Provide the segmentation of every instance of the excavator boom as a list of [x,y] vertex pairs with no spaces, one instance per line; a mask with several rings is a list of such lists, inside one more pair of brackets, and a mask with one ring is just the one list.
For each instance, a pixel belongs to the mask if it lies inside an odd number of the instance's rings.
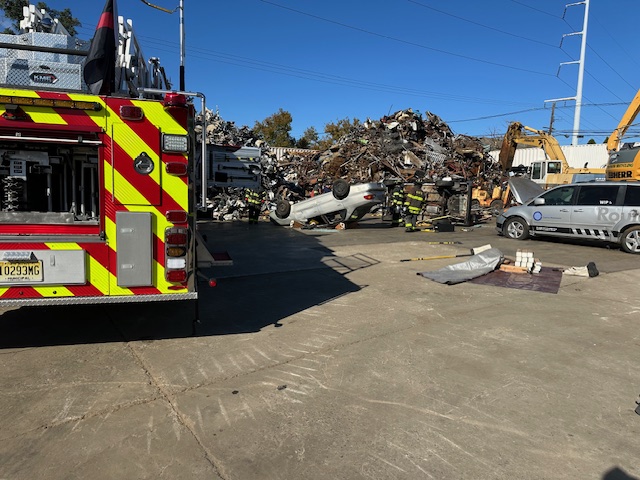
[[609,159],[606,168],[606,179],[614,181],[620,180],[629,181],[636,181],[640,180],[640,146],[622,147],[621,139],[633,123],[640,110],[640,90],[639,90],[623,115],[617,127],[610,136],[607,142],[607,147],[609,154]]
[[499,157],[500,164],[505,172],[511,169],[516,151],[518,145],[526,145],[538,147],[543,149],[548,159],[560,164],[559,173],[548,173],[546,183],[548,187],[554,185],[565,183],[572,183],[574,175],[581,174],[587,174],[600,175],[604,174],[604,169],[574,168],[570,167],[559,143],[551,134],[524,125],[518,122],[512,122],[509,126],[505,135]]
[[629,105],[625,113],[621,119],[617,127],[610,136],[607,142],[607,148],[609,152],[618,151],[620,148],[620,143],[621,139],[627,131],[640,111],[640,91],[639,89],[635,96]]

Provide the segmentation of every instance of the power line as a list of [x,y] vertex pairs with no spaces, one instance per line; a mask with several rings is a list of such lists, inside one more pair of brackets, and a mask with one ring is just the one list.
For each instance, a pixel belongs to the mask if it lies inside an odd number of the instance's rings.
[[[467,119],[453,120],[447,120],[447,123],[458,123],[474,121],[496,118],[525,113],[536,111],[547,110],[547,107],[537,107],[528,109],[517,111],[498,114]],[[614,103],[592,104],[583,104],[582,107],[595,107],[612,106],[627,105],[627,103],[619,103]],[[558,106],[557,109],[568,108],[574,108],[569,106]]]
[[[192,57],[248,68],[314,81],[377,91],[383,91],[421,97],[439,99],[460,102],[493,105],[523,105],[523,102],[507,102],[499,100],[448,94],[436,92],[426,91],[397,86],[364,81],[315,71],[301,69],[285,65],[267,62],[246,57],[234,55],[193,47],[187,47],[188,51]],[[169,50],[156,47],[157,50],[171,53],[175,53],[173,42],[141,35],[138,37],[145,40],[145,44],[158,45],[168,47]]]
[[512,2],[520,5],[538,12],[552,17],[558,19],[562,18],[560,16],[554,15],[550,13],[536,8],[516,0],[511,0]]
[[471,20],[446,12],[424,4],[420,2],[413,0],[406,0],[410,3],[418,5],[422,7],[456,19],[478,26],[510,36],[521,39],[531,42],[554,48],[558,48],[558,46],[540,41],[535,39],[530,38],[518,35],[502,30]]
[[628,85],[635,91],[638,90],[630,83],[615,69],[594,49],[587,43],[587,44],[592,52],[598,56],[602,62],[606,65],[622,80]]
[[370,35],[428,50],[477,62],[523,72],[546,76],[554,76],[550,74],[521,68],[489,61],[483,60],[468,56],[447,51],[408,41],[371,31],[322,17],[278,4],[267,0],[258,0],[264,3],[286,10],[290,11],[319,20]]

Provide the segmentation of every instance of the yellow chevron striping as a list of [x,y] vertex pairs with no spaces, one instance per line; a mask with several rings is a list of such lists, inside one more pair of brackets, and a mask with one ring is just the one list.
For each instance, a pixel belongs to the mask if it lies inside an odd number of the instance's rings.
[[145,115],[150,122],[165,133],[168,133],[182,135],[186,135],[187,132],[172,116],[165,112],[164,107],[160,102],[152,102],[141,100],[135,100],[131,103],[143,109]]
[[45,243],[45,244],[49,249],[54,250],[82,250],[82,248],[76,243],[64,243],[52,242],[50,243]]
[[56,286],[43,286],[39,287],[33,286],[34,289],[44,297],[48,298],[63,297],[71,297],[76,296],[66,288],[62,286],[58,285]]
[[[148,120],[157,127],[164,133],[180,135],[187,135],[187,131],[168,114],[164,111],[164,106],[158,102],[154,102],[134,100],[133,104],[142,108]],[[187,186],[182,178],[172,175],[167,174],[162,176],[162,186],[165,192],[169,193],[176,202],[182,204],[177,200],[188,197]],[[161,166],[164,170],[164,161]],[[183,156],[188,158],[188,155]]]
[[110,291],[109,282],[109,278],[110,274],[106,267],[92,257],[88,255],[89,261],[88,269],[89,275],[89,282],[102,293],[105,295],[109,295]]

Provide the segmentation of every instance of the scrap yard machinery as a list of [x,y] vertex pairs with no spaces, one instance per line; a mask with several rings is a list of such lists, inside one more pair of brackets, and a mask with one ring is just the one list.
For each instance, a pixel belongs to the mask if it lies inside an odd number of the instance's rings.
[[[20,34],[0,36],[0,306],[87,303],[133,302],[197,299],[195,210],[205,207],[206,185],[195,185],[194,167],[196,146],[194,97],[200,97],[205,112],[204,95],[171,90],[157,58],[146,62],[133,33],[132,23],[103,13],[99,27],[109,23],[117,35],[114,91],[92,95],[83,78],[83,69],[90,45],[73,37],[43,10],[31,6],[25,7]],[[203,171],[202,182],[208,177]]]
[[618,125],[609,138],[607,142],[607,147],[609,154],[609,159],[606,169],[606,179],[614,181],[627,180],[640,181],[640,144],[636,142],[634,143],[622,143],[621,140],[633,122],[640,111],[640,90],[639,90],[625,112]]
[[503,140],[499,156],[499,161],[504,172],[511,171],[516,149],[520,145],[541,147],[544,151],[547,160],[532,162],[530,176],[531,180],[542,185],[546,188],[581,181],[604,179],[605,168],[576,168],[570,167],[558,142],[551,134],[524,125],[518,122],[513,122],[509,126]]

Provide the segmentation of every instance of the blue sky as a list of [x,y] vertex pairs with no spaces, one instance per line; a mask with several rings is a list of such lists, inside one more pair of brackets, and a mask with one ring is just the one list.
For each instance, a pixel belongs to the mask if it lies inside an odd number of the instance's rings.
[[[322,132],[326,123],[345,118],[376,119],[398,110],[409,108],[438,115],[458,134],[481,136],[502,135],[512,120],[540,129],[548,129],[552,110],[544,100],[575,96],[579,66],[570,64],[560,68],[560,63],[579,60],[581,35],[565,37],[560,48],[561,36],[582,30],[585,5],[565,7],[569,2],[554,0],[263,0],[206,1],[184,0],[186,43],[186,90],[204,92],[209,108],[218,109],[223,119],[250,126],[282,108],[293,114],[293,135],[298,138],[309,125]],[[639,87],[640,59],[637,35],[640,2],[636,0],[590,0],[581,121],[581,144],[592,138],[600,143],[611,133]],[[179,77],[179,16],[152,9],[139,0],[118,1],[119,14],[131,20],[146,57],[158,55],[177,89]],[[90,39],[105,2],[101,1],[49,0],[51,8],[69,8],[82,23],[78,37]],[[558,103],[555,113],[554,132],[561,144],[569,144],[573,127],[574,101]],[[180,0],[152,0],[154,4],[173,10]]]

